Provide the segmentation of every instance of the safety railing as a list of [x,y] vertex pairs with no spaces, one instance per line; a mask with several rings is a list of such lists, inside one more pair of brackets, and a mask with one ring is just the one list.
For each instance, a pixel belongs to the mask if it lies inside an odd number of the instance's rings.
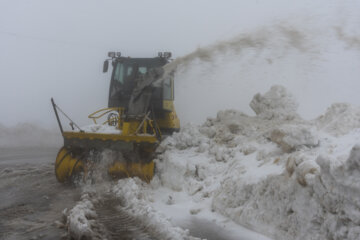
[[[108,114],[108,119],[101,124],[107,124],[110,122],[115,122],[115,120],[118,126],[120,123],[120,119],[123,114],[124,110],[124,108],[120,107],[116,108],[116,107],[114,108],[104,108],[97,111],[89,115],[88,118],[92,119],[93,120],[95,124],[97,124],[97,120]],[[113,115],[113,117],[110,113],[113,112],[117,112],[118,115],[117,116]]]

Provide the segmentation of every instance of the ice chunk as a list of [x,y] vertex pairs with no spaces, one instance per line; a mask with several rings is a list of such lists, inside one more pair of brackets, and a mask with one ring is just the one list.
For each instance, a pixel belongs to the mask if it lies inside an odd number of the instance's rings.
[[250,107],[253,109],[257,116],[264,119],[269,119],[267,120],[273,119],[290,120],[298,117],[297,110],[298,104],[292,94],[287,91],[285,87],[278,85],[273,85],[270,90],[263,95],[259,93],[255,95],[250,103]]
[[322,115],[315,120],[315,122],[319,129],[325,130],[333,135],[337,136],[347,134],[352,130],[356,128],[360,128],[360,108],[351,105],[346,103],[335,103],[329,107],[324,115]]
[[307,147],[313,147],[318,145],[319,143],[318,135],[315,128],[311,126],[307,125],[293,125],[287,124],[277,128],[271,131],[270,138],[273,142],[277,143],[282,149],[285,152],[290,152],[294,150],[298,149],[304,146]]

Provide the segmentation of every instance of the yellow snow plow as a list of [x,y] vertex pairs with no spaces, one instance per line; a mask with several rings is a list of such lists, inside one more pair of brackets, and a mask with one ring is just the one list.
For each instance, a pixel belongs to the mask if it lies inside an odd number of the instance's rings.
[[[113,69],[110,84],[108,107],[97,111],[88,116],[94,121],[92,128],[86,127],[81,128],[65,114],[55,102],[51,99],[53,107],[64,141],[64,145],[60,150],[56,158],[55,167],[56,178],[60,182],[67,182],[79,177],[86,177],[92,174],[100,165],[105,166],[109,176],[119,178],[136,176],[147,182],[151,180],[154,174],[154,167],[153,156],[157,146],[164,136],[179,130],[180,124],[173,105],[174,97],[174,91],[173,74],[164,75],[162,66],[169,62],[170,53],[162,53],[156,58],[137,58],[121,57],[120,53],[109,52],[109,58],[104,63],[103,71],[107,73],[109,60],[112,62]],[[64,131],[61,121],[62,116],[69,120],[72,130]],[[101,125],[97,122],[105,118]],[[106,150],[106,162],[103,155]]]

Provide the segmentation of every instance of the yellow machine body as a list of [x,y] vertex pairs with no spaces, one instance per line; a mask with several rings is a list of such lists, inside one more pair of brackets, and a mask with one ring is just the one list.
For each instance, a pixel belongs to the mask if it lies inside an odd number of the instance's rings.
[[[156,148],[165,135],[171,134],[180,129],[180,123],[174,107],[174,82],[173,75],[160,76],[162,67],[170,61],[162,56],[151,58],[132,58],[117,56],[110,54],[113,68],[110,85],[108,108],[101,109],[89,115],[95,124],[107,124],[116,127],[119,131],[115,133],[85,132],[75,124],[79,130],[63,131],[57,110],[61,111],[68,119],[73,128],[74,122],[52,101],[53,106],[65,144],[60,150],[57,156],[55,166],[56,179],[60,182],[72,181],[74,177],[83,174],[86,178],[95,169],[100,155],[105,150],[112,150],[112,161],[106,161],[108,175],[119,178],[136,176],[148,182],[153,178],[155,168],[153,158]],[[139,108],[131,107],[129,102],[137,104],[135,99],[144,99]],[[104,64],[104,72],[107,70],[109,58]],[[153,84],[159,77],[163,77],[159,84]],[[145,109],[138,114],[137,109]]]
[[[63,131],[64,143],[64,147],[61,148],[56,158],[55,169],[56,177],[59,182],[63,182],[72,181],[73,177],[80,173],[84,173],[85,177],[93,163],[88,162],[86,153],[94,149],[102,150],[105,149],[112,149],[116,151],[130,150],[137,153],[138,155],[136,160],[113,159],[113,162],[108,167],[108,174],[115,178],[134,177],[138,177],[147,182],[153,178],[155,165],[151,157],[155,150],[161,139],[157,132],[165,132],[169,129],[178,129],[180,124],[175,111],[165,113],[161,119],[156,119],[156,127],[154,121],[146,118],[135,121],[123,121],[120,116],[124,109],[106,108],[95,113],[112,110],[118,112],[120,121],[117,121],[117,128],[121,130],[119,134],[113,133],[99,133],[75,131]],[[94,119],[95,124],[97,118],[93,118],[91,113],[89,117]],[[107,120],[104,124],[108,124]]]
[[164,100],[163,103],[164,108],[168,109],[169,111],[164,112],[164,117],[162,118],[156,119],[156,121],[160,129],[171,129],[169,130],[176,129],[180,129],[180,121],[176,113],[174,106],[173,101],[168,100]]
[[72,178],[71,177],[84,170],[84,166],[83,162],[79,159],[75,157],[71,151],[65,147],[62,147],[58,153],[55,164],[55,171],[56,177],[59,182],[63,182],[67,181]]

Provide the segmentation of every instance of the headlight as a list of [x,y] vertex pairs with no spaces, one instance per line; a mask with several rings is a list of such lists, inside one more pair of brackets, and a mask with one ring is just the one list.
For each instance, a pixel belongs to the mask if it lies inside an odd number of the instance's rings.
[[108,52],[108,57],[115,58],[115,52]]
[[163,57],[167,59],[171,58],[172,55],[171,52],[164,52],[163,56],[165,56]]

